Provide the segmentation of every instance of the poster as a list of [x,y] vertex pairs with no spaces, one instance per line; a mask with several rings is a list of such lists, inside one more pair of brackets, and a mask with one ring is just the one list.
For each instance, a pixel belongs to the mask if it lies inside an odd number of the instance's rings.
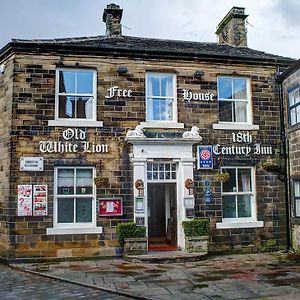
[[20,216],[32,216],[32,186],[30,185],[18,185],[18,196],[17,211],[17,215]]
[[33,188],[33,216],[46,216],[47,214],[47,185],[34,185]]
[[100,198],[98,199],[99,205],[99,216],[119,216],[123,215],[123,211],[122,200],[121,198],[110,198],[102,199],[104,198]]

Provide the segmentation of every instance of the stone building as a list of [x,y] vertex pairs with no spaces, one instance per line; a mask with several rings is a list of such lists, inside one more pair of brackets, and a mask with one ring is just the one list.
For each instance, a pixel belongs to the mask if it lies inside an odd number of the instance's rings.
[[[117,222],[132,221],[146,225],[150,248],[157,242],[170,245],[175,249],[184,249],[182,221],[196,216],[210,218],[210,252],[264,251],[271,245],[281,249],[286,247],[286,218],[284,184],[278,173],[263,169],[264,162],[280,154],[281,149],[279,93],[274,78],[277,69],[285,70],[293,62],[286,58],[247,48],[244,8],[233,7],[218,26],[219,43],[208,43],[141,38],[122,35],[121,17],[123,12],[119,6],[111,4],[104,11],[103,20],[106,24],[106,36],[43,40],[13,40],[0,50],[1,73],[0,78],[1,139],[0,144],[0,242],[1,256],[7,258],[30,257],[104,256],[118,255],[119,245],[115,235]],[[220,181],[220,173],[229,173],[229,181]]]
[[297,252],[300,252],[300,159],[299,161],[300,153],[300,113],[299,109],[300,101],[300,94],[299,90],[300,82],[300,61],[298,60],[279,77],[279,82],[282,98],[284,115],[282,119],[284,124],[284,136],[286,139],[287,167],[288,185],[287,201],[288,207],[288,215],[290,220],[291,236],[291,249]]

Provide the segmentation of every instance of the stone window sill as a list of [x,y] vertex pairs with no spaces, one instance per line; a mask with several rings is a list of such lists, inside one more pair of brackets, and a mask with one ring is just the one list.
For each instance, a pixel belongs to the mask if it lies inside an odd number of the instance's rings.
[[246,222],[228,222],[216,223],[216,229],[223,229],[240,228],[256,228],[265,226],[263,221],[248,221]]
[[102,121],[98,121],[80,120],[49,120],[48,122],[48,126],[67,127],[103,127],[103,123]]
[[213,129],[228,130],[259,130],[259,125],[255,125],[242,123],[220,123],[216,124],[213,124]]
[[141,122],[140,125],[144,128],[173,128],[180,129],[184,128],[184,123],[166,122]]
[[69,234],[102,234],[103,230],[103,228],[101,227],[93,227],[91,228],[47,228],[47,235],[52,235]]

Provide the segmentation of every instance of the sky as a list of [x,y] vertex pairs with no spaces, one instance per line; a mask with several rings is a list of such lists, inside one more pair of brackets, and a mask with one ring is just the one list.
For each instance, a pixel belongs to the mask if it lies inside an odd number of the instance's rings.
[[31,39],[57,38],[105,35],[105,25],[102,20],[103,11],[107,4],[114,2],[123,8],[122,29],[124,35],[205,42],[217,42],[215,33],[216,27],[229,10],[234,6],[244,7],[246,12],[249,16],[247,20],[248,40],[248,47],[270,53],[300,59],[300,0],[294,0],[109,0],[0,0],[0,48],[6,45],[12,38]]

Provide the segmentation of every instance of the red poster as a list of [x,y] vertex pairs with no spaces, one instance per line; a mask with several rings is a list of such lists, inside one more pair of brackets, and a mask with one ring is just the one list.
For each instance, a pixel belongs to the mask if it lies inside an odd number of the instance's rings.
[[99,216],[119,216],[123,215],[122,199],[120,198],[108,198],[102,199],[104,198],[100,198],[98,199],[99,205]]

